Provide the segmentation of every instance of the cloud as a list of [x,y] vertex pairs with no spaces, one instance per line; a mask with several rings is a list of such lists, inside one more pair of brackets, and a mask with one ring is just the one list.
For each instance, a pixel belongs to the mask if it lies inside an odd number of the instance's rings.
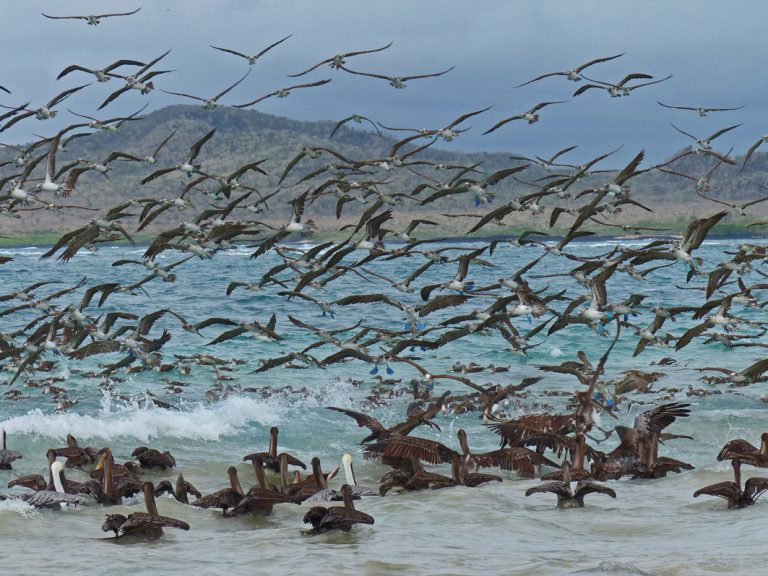
[[[176,71],[156,79],[156,87],[209,97],[241,76],[248,66],[242,59],[210,49],[210,43],[254,53],[289,33],[294,35],[255,64],[249,78],[221,100],[224,104],[242,103],[295,82],[286,76],[339,52],[372,48],[395,42],[389,50],[348,60],[349,68],[392,75],[427,73],[457,67],[444,77],[411,81],[405,90],[394,90],[383,80],[353,76],[323,66],[301,80],[334,79],[328,86],[261,103],[257,110],[299,119],[338,119],[356,112],[397,127],[438,128],[468,111],[491,105],[494,109],[467,123],[473,127],[450,146],[470,150],[500,150],[547,154],[565,145],[578,144],[583,159],[624,144],[627,158],[644,146],[651,160],[662,159],[688,143],[668,125],[671,119],[693,133],[710,134],[722,126],[744,121],[744,126],[717,141],[725,150],[733,144],[740,153],[766,131],[768,80],[762,72],[763,28],[768,8],[759,1],[739,3],[739,10],[711,0],[672,2],[587,1],[483,2],[471,6],[464,1],[422,2],[295,1],[279,2],[176,0],[136,3],[91,1],[15,3],[4,11],[4,43],[7,55],[0,70],[0,83],[13,91],[13,96],[3,95],[0,103],[11,107],[29,101],[34,108],[65,89],[93,79],[75,74],[57,82],[54,77],[68,64],[101,67],[121,57],[148,60],[173,47],[161,68]],[[576,85],[558,76],[516,90],[514,86],[541,73],[570,68],[596,57],[624,52],[624,57],[588,70],[598,79],[615,82],[628,72],[646,72],[658,77],[673,73],[671,81],[635,91],[629,98],[610,99],[606,93],[593,91],[571,99]],[[26,120],[0,136],[6,142],[29,141],[35,133],[48,135],[74,121],[65,111],[52,121]],[[103,111],[109,116],[131,113],[150,100],[150,110],[180,101],[156,91],[147,97],[128,93]],[[569,99],[568,103],[543,110],[538,125],[513,122],[486,138],[480,134],[500,119],[523,112],[539,101]],[[106,84],[94,84],[61,105],[88,114],[121,82],[117,78]],[[143,9],[132,17],[106,19],[96,28],[79,21],[44,19],[39,11],[60,15],[129,10],[139,6]],[[745,106],[741,111],[704,117],[659,108],[656,99],[676,105]]]

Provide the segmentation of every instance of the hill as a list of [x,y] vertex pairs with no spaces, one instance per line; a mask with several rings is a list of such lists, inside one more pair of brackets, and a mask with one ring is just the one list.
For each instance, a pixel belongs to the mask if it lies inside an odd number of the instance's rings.
[[[179,195],[189,179],[177,171],[141,187],[137,183],[156,168],[172,166],[186,158],[190,145],[214,127],[217,132],[197,157],[208,174],[226,174],[247,163],[262,159],[266,176],[252,172],[240,179],[263,194],[283,190],[270,203],[269,213],[264,215],[266,222],[283,220],[290,211],[286,202],[309,187],[313,188],[329,178],[328,172],[310,181],[293,186],[304,174],[339,160],[327,152],[315,158],[304,157],[280,185],[280,177],[288,164],[303,148],[326,147],[351,160],[386,160],[396,139],[346,123],[329,141],[335,122],[302,122],[254,111],[220,108],[210,111],[197,106],[175,105],[153,112],[138,121],[124,123],[117,132],[99,130],[86,137],[73,139],[57,157],[57,167],[79,158],[101,161],[117,149],[143,158],[174,130],[175,134],[159,154],[157,165],[119,160],[111,162],[107,177],[93,171],[83,174],[67,203],[102,211],[130,198],[171,198]],[[631,206],[621,221],[668,226],[678,229],[695,216],[710,213],[721,206],[695,195],[694,181],[655,171],[632,179],[632,197],[653,206],[654,214]],[[756,153],[743,173],[738,166],[721,166],[711,177],[712,194],[721,199],[743,202],[761,196],[761,183],[768,181],[768,154]],[[434,185],[448,180],[455,171],[440,170],[426,163],[411,165],[406,169],[388,170],[382,165],[370,164],[345,179],[377,182],[376,189],[391,194],[409,194],[420,183],[432,181]],[[1,221],[4,235],[55,234],[81,224],[100,212],[73,210],[57,212],[42,209],[26,211],[22,218]],[[476,165],[485,174],[522,163],[503,153],[468,153],[432,147],[409,159],[448,165]],[[448,197],[422,207],[414,203],[413,210],[397,215],[402,219],[417,214],[446,222],[441,232],[464,233],[470,220],[443,217],[443,213],[471,213],[476,210],[470,197],[466,194]],[[312,205],[312,217],[326,230],[339,228],[335,216],[336,197],[329,196]],[[677,171],[697,176],[705,174],[713,164],[713,158],[691,154],[669,166]],[[533,218],[529,213],[509,215],[503,228],[486,227],[487,234],[519,227],[547,227],[548,213]],[[536,189],[509,177],[490,189],[496,193],[496,203]],[[739,227],[767,215],[768,209],[758,205],[750,209],[750,218],[731,217],[731,225]],[[554,173],[533,165],[519,175],[522,181],[535,182]],[[344,222],[352,222],[364,207],[351,203],[345,210]],[[170,213],[157,221],[155,229],[179,220],[179,216]],[[599,186],[611,176],[601,172],[585,181]],[[216,185],[211,182],[201,185],[200,190],[215,190]],[[188,193],[196,207],[199,190]],[[45,162],[32,174],[42,178]],[[420,146],[425,140],[415,139],[411,146]],[[404,146],[398,153],[402,156],[409,148]],[[422,200],[430,191],[420,193]],[[483,174],[468,174],[480,178]]]

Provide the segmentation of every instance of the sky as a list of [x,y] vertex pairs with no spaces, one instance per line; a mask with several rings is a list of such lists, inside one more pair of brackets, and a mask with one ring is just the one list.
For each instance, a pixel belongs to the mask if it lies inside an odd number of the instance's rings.
[[[98,104],[122,83],[119,79],[97,85],[91,75],[74,73],[56,82],[57,73],[72,63],[100,69],[120,57],[147,61],[172,48],[172,52],[154,68],[175,70],[154,80],[156,88],[210,97],[240,78],[250,68],[243,59],[211,49],[210,44],[254,54],[286,35],[293,36],[262,57],[242,84],[220,100],[222,104],[239,104],[297,82],[333,79],[328,85],[261,102],[252,109],[301,120],[338,120],[356,112],[391,127],[441,128],[463,114],[489,106],[490,110],[461,125],[471,128],[445,147],[470,151],[504,151],[547,156],[566,146],[580,146],[567,158],[580,162],[623,145],[617,159],[629,158],[644,147],[650,160],[661,160],[693,142],[670,127],[670,122],[700,138],[724,127],[744,123],[716,141],[716,149],[741,154],[768,130],[768,81],[764,61],[768,4],[760,0],[726,3],[708,0],[646,1],[549,0],[468,2],[464,0],[367,2],[359,0],[249,0],[21,1],[0,0],[4,23],[0,43],[6,56],[0,64],[0,84],[11,90],[12,95],[0,94],[0,105],[17,106],[27,101],[35,108],[67,88],[94,82],[61,104],[62,113],[50,122],[28,119],[0,134],[0,143],[29,142],[36,134],[48,135],[77,120],[64,109],[105,118],[132,113],[149,101],[148,111],[187,101],[156,91],[144,97],[133,90],[96,114]],[[643,72],[658,78],[673,74],[671,80],[634,91],[628,97],[610,98],[606,92],[593,90],[573,98],[577,84],[557,76],[520,88],[514,87],[543,73],[568,70],[592,59],[622,53],[622,57],[588,69],[584,74],[601,81],[616,82],[629,72]],[[323,66],[299,80],[287,77],[340,52],[378,48],[393,41],[386,51],[348,59],[347,66],[355,70],[402,76],[455,68],[445,76],[410,81],[404,90],[396,90],[383,80],[352,75]],[[525,111],[541,101],[567,101],[542,109],[537,125],[515,120],[490,135],[481,134],[500,120]],[[133,16],[105,19],[95,28],[80,20],[48,20],[40,14],[69,15],[130,11],[140,6],[142,10]],[[693,112],[663,109],[656,102],[686,106],[745,107],[739,111],[714,113],[703,119]]]

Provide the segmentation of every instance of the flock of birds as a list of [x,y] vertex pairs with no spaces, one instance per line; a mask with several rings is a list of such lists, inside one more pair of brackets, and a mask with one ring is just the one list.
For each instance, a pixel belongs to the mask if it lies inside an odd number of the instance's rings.
[[[103,389],[113,390],[121,371],[188,374],[194,364],[213,367],[216,377],[210,401],[234,390],[225,374],[246,362],[202,353],[167,360],[161,351],[173,332],[154,329],[160,320],[206,339],[210,347],[242,336],[290,344],[281,333],[277,315],[248,321],[219,317],[191,320],[166,307],[141,316],[129,310],[100,310],[115,293],[141,297],[150,282],[174,283],[177,269],[193,259],[208,260],[240,243],[252,246],[250,278],[229,283],[226,296],[237,290],[270,291],[276,297],[302,302],[330,320],[346,306],[391,310],[403,318],[398,328],[376,326],[369,320],[328,328],[287,314],[287,322],[314,340],[305,348],[258,361],[257,374],[279,367],[320,368],[352,360],[368,364],[379,385],[368,399],[376,407],[400,395],[379,370],[394,373],[393,364],[420,374],[400,393],[413,394],[404,422],[388,427],[364,412],[332,407],[371,432],[363,441],[365,455],[392,466],[377,490],[357,486],[349,457],[345,455],[346,484],[333,490],[315,457],[311,476],[288,475],[288,466],[307,467],[290,454],[277,454],[277,429],[273,429],[269,450],[245,456],[253,463],[256,485],[244,492],[234,466],[228,469],[228,487],[204,496],[180,475],[176,484],[141,480],[145,468],[176,466],[172,455],[142,446],[132,453],[139,463],[115,464],[110,448],[83,448],[70,436],[66,447],[48,450],[49,478],[28,475],[10,482],[35,491],[15,496],[42,508],[93,503],[113,505],[132,495],[144,494],[147,513],[109,514],[101,529],[121,536],[159,537],[164,527],[190,528],[185,522],[158,515],[154,497],[166,491],[190,506],[220,509],[224,516],[271,513],[274,504],[343,500],[343,506],[312,506],[303,519],[316,532],[374,523],[371,516],[355,509],[352,499],[391,491],[477,486],[503,478],[477,470],[492,467],[532,478],[542,466],[554,468],[525,494],[554,493],[560,507],[583,506],[587,493],[617,494],[603,482],[625,477],[654,479],[693,468],[689,463],[659,455],[659,444],[684,436],[664,432],[677,418],[689,417],[689,404],[671,400],[638,414],[632,425],[599,430],[596,415],[615,417],[628,392],[643,391],[662,374],[631,370],[618,382],[604,379],[605,364],[622,331],[636,334],[635,357],[651,346],[680,350],[695,341],[724,347],[764,347],[765,324],[750,313],[763,307],[757,295],[768,287],[758,266],[766,259],[765,246],[742,243],[730,259],[713,265],[694,255],[713,228],[731,212],[741,216],[767,196],[740,205],[712,196],[711,174],[735,159],[712,148],[716,139],[739,125],[730,125],[703,139],[675,127],[696,145],[661,165],[644,167],[644,150],[619,169],[598,168],[615,150],[579,164],[564,161],[575,145],[548,157],[513,157],[514,164],[487,175],[480,165],[441,165],[418,156],[436,142],[455,140],[490,108],[465,113],[443,127],[424,129],[390,127],[355,113],[337,122],[329,140],[347,123],[368,123],[378,134],[406,132],[382,158],[349,158],[329,145],[303,148],[284,168],[277,189],[265,194],[248,178],[266,174],[259,157],[225,175],[206,169],[206,144],[217,135],[215,127],[191,144],[185,157],[165,158],[164,148],[175,132],[142,153],[114,150],[105,158],[84,158],[62,165],[56,156],[73,140],[142,120],[141,109],[132,115],[104,118],[79,114],[81,121],[25,146],[5,145],[16,153],[3,162],[7,173],[0,181],[0,213],[20,219],[33,210],[77,211],[91,208],[74,204],[83,173],[108,175],[112,162],[133,162],[148,167],[139,187],[172,174],[187,179],[179,195],[125,200],[59,238],[42,256],[66,263],[80,253],[117,240],[133,243],[135,233],[159,226],[142,259],[119,259],[112,264],[143,270],[143,277],[132,284],[43,281],[0,295],[0,316],[24,325],[0,335],[0,359],[12,373],[7,383],[43,388],[58,398],[60,410],[75,405],[57,377],[37,378],[33,373],[55,371],[62,356],[74,362],[109,353],[114,361],[77,376],[101,378]],[[457,363],[449,372],[436,375],[423,366],[418,352],[434,351],[461,339],[499,333],[512,353],[526,355],[549,335],[566,328],[614,339],[596,366],[586,357],[539,369],[573,376],[580,382],[565,413],[533,413],[510,418],[503,412],[542,378],[525,378],[517,385],[477,384],[469,376],[481,372],[499,373],[509,368]],[[662,171],[693,181],[692,200],[728,206],[690,223],[681,237],[654,239],[639,247],[617,246],[598,256],[578,256],[568,250],[573,241],[593,235],[590,225],[611,226],[633,235],[660,230],[611,222],[627,207],[652,212],[631,190],[632,179],[648,171]],[[449,196],[458,208],[473,203],[478,213],[446,215],[468,221],[467,234],[478,232],[514,213],[536,216],[550,210],[549,227],[570,217],[560,236],[532,230],[510,239],[474,242],[472,246],[431,246],[442,238],[417,239],[413,233],[439,224],[417,216],[419,207]],[[716,459],[733,462],[734,480],[698,489],[694,494],[723,497],[731,508],[751,505],[768,487],[768,478],[741,479],[741,464],[768,468],[768,434],[757,448],[744,439],[728,441]],[[700,305],[647,307],[642,291],[609,299],[611,280],[625,276],[640,284],[654,271],[674,265],[704,298]],[[130,91],[148,95],[170,70],[155,68],[171,51],[146,62],[124,58],[102,68],[71,64],[57,78],[79,73],[124,84],[104,98],[99,111]],[[459,430],[459,451],[429,439],[410,435],[419,425],[440,428],[432,419],[440,413],[480,413],[487,427],[501,438],[499,450],[472,454],[464,430]],[[600,89],[617,98],[669,79],[633,71],[616,82],[593,79],[591,72],[622,53],[530,79],[519,87],[557,76],[578,84],[574,97]],[[360,213],[339,241],[322,241],[307,250],[284,242],[311,236],[319,228],[310,216],[314,204],[326,197],[336,198],[336,218],[358,205]],[[384,80],[399,90],[408,82],[448,74],[451,69],[419,75],[389,75],[350,69],[349,60],[389,49],[389,45],[330,56],[291,77],[302,77],[323,68]],[[91,84],[66,89],[42,105],[1,105],[0,134],[20,122],[53,118],[63,102]],[[477,267],[494,267],[492,256],[499,247],[525,247],[536,257],[485,287],[472,280]],[[548,170],[526,193],[493,207],[496,185],[534,166]],[[531,285],[554,259],[573,263],[567,275],[576,287],[558,292]],[[768,358],[737,371],[710,367],[724,375],[708,381],[742,386],[765,380]],[[563,101],[546,101],[492,124],[487,134],[518,120],[536,124],[542,109]],[[248,78],[249,71],[212,97],[166,90],[210,109]],[[326,300],[331,283],[344,276],[374,289]],[[694,153],[712,161],[705,175],[680,173],[674,162]],[[329,83],[331,78],[286,86],[234,107],[247,108],[269,98]],[[407,278],[390,278],[375,268],[379,261],[417,261]],[[410,192],[388,190],[387,179],[400,170],[422,181]],[[253,54],[215,46],[215,50],[244,59],[249,66],[289,39],[290,35]],[[282,222],[269,219],[269,204],[289,197],[290,216]],[[107,17],[135,15],[140,9],[118,14],[44,17],[83,20],[94,26]],[[435,384],[446,381],[466,387],[463,394],[431,395]],[[89,479],[81,483],[63,477],[63,467],[89,469]],[[667,323],[685,315],[692,325],[678,335],[663,330]],[[4,431],[0,467],[7,470],[22,454],[6,448]],[[737,109],[659,105],[704,115]],[[258,260],[269,252],[282,261],[259,275]],[[608,453],[593,447],[615,432],[621,443]],[[413,210],[413,216],[402,230],[392,225],[397,211]],[[442,282],[419,285],[421,275],[445,269]],[[427,326],[428,316],[456,308],[456,315]],[[450,464],[450,477],[426,470],[424,464]],[[767,135],[751,146],[740,162],[746,166]],[[179,254],[171,264],[160,265],[159,254]],[[168,379],[168,391],[179,393],[184,383]],[[649,324],[634,323],[641,312],[651,312]],[[225,327],[215,338],[203,333],[216,325]],[[20,391],[10,387],[5,399],[19,398]],[[177,223],[168,229],[159,224],[169,217]],[[292,389],[272,389],[270,393],[301,393]],[[12,256],[0,259],[12,271]],[[277,474],[273,484],[264,470]],[[668,356],[659,366],[676,363]]]

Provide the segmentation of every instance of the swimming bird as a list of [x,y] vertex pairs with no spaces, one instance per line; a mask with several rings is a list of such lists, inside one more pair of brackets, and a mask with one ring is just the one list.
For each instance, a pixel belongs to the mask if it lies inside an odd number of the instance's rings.
[[610,61],[625,55],[623,53],[611,56],[596,58],[572,69],[560,72],[556,72],[548,73],[538,76],[533,79],[514,87],[518,88],[532,83],[548,77],[557,76],[565,76],[569,81],[578,82],[582,80],[581,72],[585,69],[599,63]]
[[571,488],[571,466],[569,462],[565,461],[562,466],[562,472],[563,480],[548,482],[528,489],[525,493],[526,497],[536,493],[554,493],[557,497],[557,508],[579,508],[584,507],[584,499],[586,495],[593,493],[598,493],[605,494],[616,499],[616,494],[614,490],[586,478],[579,480],[574,491]]
[[431,489],[440,489],[457,486],[459,483],[453,478],[454,474],[450,477],[424,470],[418,455],[412,452],[410,458],[402,459],[392,464],[396,467],[381,478],[380,493],[383,497],[395,486],[407,491]]
[[138,460],[142,468],[158,468],[162,470],[166,470],[176,466],[175,460],[169,451],[161,452],[153,448],[141,446],[133,450],[131,455]]
[[87,504],[93,500],[78,494],[69,494],[65,490],[60,476],[64,466],[58,461],[54,461],[50,467],[54,486],[53,490],[47,489],[39,490],[31,494],[22,494],[17,496],[17,498],[36,508],[52,509],[57,510],[67,506],[74,506]]
[[99,477],[100,489],[96,500],[105,505],[113,505],[122,503],[123,497],[130,497],[140,492],[143,486],[139,478],[139,474],[132,468],[136,463],[129,463],[133,466],[115,464],[111,449],[105,448],[100,451],[100,455],[95,468],[91,473],[92,477]]
[[100,24],[101,19],[110,17],[127,16],[135,14],[142,9],[140,7],[135,10],[129,12],[115,13],[110,13],[90,15],[58,16],[49,15],[41,12],[44,17],[51,19],[74,19],[85,20],[88,25],[93,26]]
[[114,531],[116,539],[126,536],[135,536],[152,540],[160,538],[163,534],[163,528],[171,527],[189,530],[189,524],[177,519],[159,515],[155,500],[154,485],[150,482],[144,482],[143,491],[147,513],[135,512],[126,517],[119,514],[107,515],[106,519],[100,528],[105,532]]
[[222,489],[201,497],[190,505],[201,508],[220,508],[224,514],[236,505],[244,497],[244,492],[239,481],[237,470],[234,466],[230,466],[228,470],[229,486]]
[[66,459],[64,464],[66,468],[82,468],[82,466],[93,464],[97,461],[100,455],[98,449],[91,447],[81,447],[75,437],[71,434],[67,434],[66,442],[68,446],[61,448],[57,448],[53,449],[55,456],[62,457]]
[[272,49],[288,39],[293,35],[291,34],[271,44],[254,55],[248,55],[231,49],[219,47],[211,45],[211,47],[217,50],[238,56],[246,60],[250,66],[254,65],[257,60],[262,56]]
[[356,510],[354,506],[352,495],[352,489],[348,484],[344,484],[341,488],[341,493],[344,503],[343,507],[333,507],[327,508],[319,506],[313,507],[306,513],[303,520],[305,524],[311,524],[313,533],[318,534],[326,532],[333,529],[339,529],[348,533],[354,524],[374,524],[374,518],[367,514]]
[[461,427],[457,433],[462,453],[461,458],[461,468],[465,473],[474,474],[478,468],[497,467],[506,470],[514,470],[520,477],[533,477],[536,469],[543,465],[557,467],[557,464],[538,453],[523,447],[514,446],[484,453],[472,453],[469,448],[466,432]]
[[252,487],[245,493],[243,497],[231,510],[225,511],[224,515],[230,517],[241,515],[248,513],[254,513],[261,516],[267,516],[271,515],[274,505],[282,503],[287,503],[300,504],[300,501],[292,495],[284,493],[268,485],[264,471],[264,465],[259,456],[255,456],[253,460],[253,464],[257,479],[257,484]]
[[273,426],[270,430],[270,441],[268,451],[264,452],[249,453],[243,457],[243,461],[249,461],[254,462],[257,457],[260,459],[263,465],[274,472],[280,473],[280,457],[285,455],[287,464],[300,467],[306,470],[306,464],[289,454],[285,453],[278,454],[278,435],[279,431],[277,427]]
[[312,473],[306,477],[302,479],[299,470],[294,470],[294,480],[292,484],[288,485],[288,475],[287,470],[288,460],[284,457],[280,462],[280,468],[281,488],[282,492],[301,502],[328,488],[328,480],[333,478],[338,473],[339,467],[328,473],[323,473],[319,457],[313,457],[311,461]]
[[[379,490],[363,486],[357,484],[353,468],[353,459],[351,454],[345,454],[342,458],[342,463],[345,473],[346,485],[349,485],[354,499],[358,499],[365,496],[380,496]],[[340,490],[330,488],[326,488],[317,492],[305,500],[306,502],[327,501],[338,501],[343,499]]]
[[741,488],[741,464],[743,463],[758,467],[768,467],[768,433],[761,434],[761,444],[759,449],[744,439],[737,439],[727,442],[720,451],[717,457],[717,461],[731,460],[732,465],[734,472],[734,481],[737,487]]
[[754,504],[763,493],[768,490],[768,478],[757,477],[753,477],[746,480],[743,490],[736,482],[728,481],[713,484],[702,488],[694,492],[693,496],[706,495],[715,496],[727,500],[729,509],[734,508],[743,508]]
[[22,453],[17,451],[7,449],[6,440],[7,433],[4,427],[0,427],[0,434],[2,434],[2,450],[0,450],[0,470],[12,470],[12,462],[23,457]]
[[180,473],[176,481],[175,486],[167,480],[163,480],[155,486],[155,496],[168,492],[179,502],[185,504],[189,504],[188,494],[193,494],[198,500],[203,496],[192,484],[185,480],[182,473]]
[[673,402],[663,404],[639,414],[635,419],[632,427],[617,426],[616,430],[621,441],[620,445],[603,458],[593,460],[593,476],[598,479],[617,479],[626,473],[631,473],[634,478],[657,478],[665,476],[669,472],[679,473],[683,470],[694,469],[691,465],[672,458],[658,456],[659,443],[664,440],[663,430],[673,423],[678,418],[688,417],[690,413],[690,404]]

